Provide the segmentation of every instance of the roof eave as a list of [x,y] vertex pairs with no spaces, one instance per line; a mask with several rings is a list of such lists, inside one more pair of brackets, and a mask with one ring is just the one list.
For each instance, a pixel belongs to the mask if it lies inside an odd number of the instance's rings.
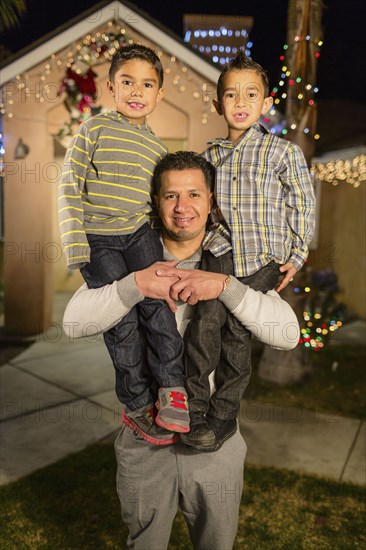
[[65,48],[79,38],[92,32],[96,25],[100,26],[111,20],[121,19],[135,31],[147,37],[154,42],[163,46],[164,50],[175,56],[201,74],[210,82],[216,82],[220,73],[219,69],[184,43],[182,39],[140,10],[136,10],[135,6],[127,2],[107,2],[103,1],[93,7],[28,47],[17,54],[15,59],[5,66],[2,70],[1,85],[13,79],[18,75],[28,71],[48,58],[51,52],[57,52]]

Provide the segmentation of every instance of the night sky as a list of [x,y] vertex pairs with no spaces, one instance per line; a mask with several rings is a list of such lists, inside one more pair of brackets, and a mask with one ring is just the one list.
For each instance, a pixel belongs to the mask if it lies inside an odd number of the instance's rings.
[[[318,65],[318,74],[319,98],[364,101],[366,88],[365,79],[366,53],[365,38],[366,0],[324,0],[325,7],[323,18],[324,40]],[[254,17],[254,24],[250,37],[254,45],[251,50],[253,59],[261,64],[267,69],[271,86],[276,85],[279,79],[281,64],[279,60],[286,37],[288,0],[243,0],[236,2],[184,0],[175,2],[162,0],[136,0],[134,4],[183,38],[183,13],[203,13],[250,16]],[[24,17],[20,28],[4,33],[0,38],[0,43],[15,53],[97,3],[92,0],[74,0],[55,4],[51,12],[49,0],[27,0],[28,12]]]

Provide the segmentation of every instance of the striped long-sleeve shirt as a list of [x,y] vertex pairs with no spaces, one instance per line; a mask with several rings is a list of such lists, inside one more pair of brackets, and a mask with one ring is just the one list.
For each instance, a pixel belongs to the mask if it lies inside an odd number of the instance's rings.
[[301,149],[295,144],[270,134],[260,124],[254,124],[235,145],[226,139],[219,138],[209,142],[209,147],[202,155],[216,167],[216,199],[230,229],[233,252],[235,275],[241,277],[251,275],[273,260],[282,264],[289,261],[299,270],[307,259],[310,244],[315,228],[315,197],[310,174]]
[[86,234],[125,235],[133,233],[148,220],[151,207],[152,176],[157,163],[167,152],[167,147],[154,135],[149,127],[145,125],[133,126],[119,113],[112,111],[91,118],[81,125],[66,154],[62,176],[59,186],[58,207],[61,238],[69,267],[77,268],[90,261],[90,251]]

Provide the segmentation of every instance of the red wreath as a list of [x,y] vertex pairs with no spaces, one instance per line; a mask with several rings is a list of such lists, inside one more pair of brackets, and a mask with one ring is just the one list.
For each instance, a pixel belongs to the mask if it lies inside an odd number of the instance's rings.
[[66,72],[66,79],[73,79],[79,91],[83,94],[90,94],[93,98],[97,95],[97,90],[95,82],[95,77],[98,75],[91,69],[89,69],[86,74],[82,75],[75,72],[69,67]]

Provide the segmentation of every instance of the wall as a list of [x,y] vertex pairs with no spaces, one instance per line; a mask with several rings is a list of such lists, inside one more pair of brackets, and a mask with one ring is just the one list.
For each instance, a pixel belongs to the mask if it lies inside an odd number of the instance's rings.
[[363,182],[357,189],[348,183],[341,182],[336,186],[323,181],[321,189],[320,223],[319,228],[319,242],[317,250],[311,252],[309,256],[309,263],[314,270],[330,268],[337,273],[340,291],[337,295],[337,300],[344,303],[361,318],[366,319],[366,301],[365,292],[366,270],[366,229],[365,225],[366,215],[366,187]]
[[[51,139],[47,132],[46,121],[47,103],[36,103],[34,94],[29,102],[22,91],[14,95],[14,119],[4,118],[5,167],[4,200],[5,205],[4,220],[4,286],[5,292],[4,303],[6,330],[14,335],[34,334],[44,330],[51,320],[52,298],[53,287],[52,282],[52,262],[55,252],[52,242],[52,211],[50,207],[52,199],[52,188],[50,182],[52,176],[53,148]],[[14,151],[20,137],[30,150],[26,159],[18,160],[14,159]],[[34,89],[36,79],[30,79],[29,84],[30,89]]]

